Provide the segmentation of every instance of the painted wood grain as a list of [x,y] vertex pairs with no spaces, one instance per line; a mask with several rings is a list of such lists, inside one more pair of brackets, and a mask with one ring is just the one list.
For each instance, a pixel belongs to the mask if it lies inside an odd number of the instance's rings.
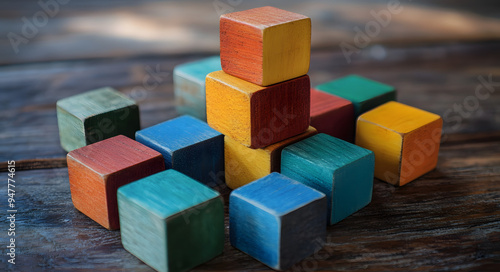
[[73,96],[57,101],[57,116],[61,145],[67,152],[117,135],[124,135],[133,139],[135,132],[140,129],[140,123],[138,107],[134,101],[129,98],[124,96],[117,91],[109,87],[107,88],[102,88]]
[[311,19],[305,16],[273,7],[267,6],[221,15],[220,20],[220,50],[222,69],[227,73],[260,86],[267,86],[305,75],[309,71],[311,39]]
[[222,71],[218,71],[208,74],[206,81],[207,103],[207,121],[210,126],[246,146],[253,148],[265,147],[304,132],[309,127],[310,91],[310,81],[307,75],[267,87],[263,87],[232,76]]
[[310,116],[311,120],[310,123],[319,133],[323,133],[350,142],[354,142],[354,130],[355,126],[354,109],[352,102],[343,98],[323,92],[317,90],[311,87],[311,101]]
[[118,215],[117,199],[116,192],[119,187],[144,177],[164,170],[165,168],[161,154],[139,143],[124,136],[120,135],[71,151],[67,156],[69,179],[72,200],[75,207],[77,209],[107,229],[118,229],[120,225]]
[[356,75],[350,75],[318,85],[314,88],[332,94],[351,101],[354,105],[355,117],[356,118],[361,114],[376,107],[385,103],[396,99],[396,91],[394,87]]
[[174,93],[177,112],[182,115],[187,114],[195,117],[203,121],[206,121],[206,103],[205,80],[207,74],[216,71],[221,70],[221,62],[219,56],[212,56],[210,57],[195,61],[178,65],[174,68],[173,73]]
[[281,166],[281,153],[282,149],[289,145],[316,134],[317,133],[316,129],[310,126],[305,132],[293,137],[284,140],[264,148],[254,149],[245,146],[227,136],[224,139],[225,169],[225,181],[228,187],[232,189],[235,189],[267,175],[273,172],[280,172]]
[[324,241],[326,232],[326,198],[324,194],[278,173],[272,173],[268,175],[231,192],[229,210],[230,240],[232,245],[274,269],[285,270],[313,253],[318,248],[318,241]]
[[121,240],[125,249],[158,271],[186,271],[206,262],[222,253],[224,242],[224,205],[219,193],[175,170],[170,169],[142,179],[122,187],[118,191],[118,202],[121,227]]
[[437,164],[443,121],[439,115],[428,112],[393,101],[378,107],[360,116],[358,120],[356,136],[356,144],[373,151],[375,155],[375,177],[398,186],[402,186],[435,168]]
[[374,155],[371,151],[325,134],[320,133],[284,148],[282,152],[281,171],[283,175],[303,183],[324,193],[328,200],[328,220],[329,224],[337,223],[369,204],[372,198],[374,170]]
[[188,115],[184,115],[141,130],[136,133],[136,137],[137,141],[161,153],[165,160],[165,165],[167,169],[174,169],[204,184],[210,185],[223,183],[223,175],[219,174],[224,172],[224,135],[213,129],[204,122]]

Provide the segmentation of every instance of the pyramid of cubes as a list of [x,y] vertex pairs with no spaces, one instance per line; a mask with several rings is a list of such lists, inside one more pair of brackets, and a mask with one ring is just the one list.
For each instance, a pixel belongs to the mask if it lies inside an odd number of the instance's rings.
[[174,71],[174,90],[178,111],[185,115],[140,130],[138,105],[112,88],[103,88],[60,100],[56,105],[62,147],[69,152],[67,156],[69,178],[72,200],[77,209],[107,229],[120,229],[123,247],[157,271],[185,271],[210,260],[224,251],[224,204],[220,193],[212,188],[226,185],[233,190],[229,198],[230,244],[274,269],[285,270],[317,250],[318,242],[325,239],[327,226],[338,222],[371,203],[374,176],[397,186],[404,185],[433,169],[437,163],[442,122],[440,116],[396,102],[395,88],[354,74],[312,87],[308,74],[310,60],[311,20],[306,16],[272,7],[263,7],[222,15],[220,19],[220,55],[177,66]]

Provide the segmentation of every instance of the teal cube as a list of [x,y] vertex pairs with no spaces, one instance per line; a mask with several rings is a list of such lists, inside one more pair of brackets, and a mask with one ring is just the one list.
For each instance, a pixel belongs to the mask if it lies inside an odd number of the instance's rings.
[[374,170],[374,152],[325,134],[318,134],[288,146],[282,150],[281,169],[282,174],[322,192],[327,196],[328,206],[328,219],[330,224],[334,224],[340,221],[369,204],[372,197]]
[[106,87],[62,99],[57,102],[57,115],[60,139],[61,145],[63,149],[69,152],[75,149],[106,139],[119,135],[123,135],[133,139],[136,131],[140,129],[140,121],[138,105],[132,100],[112,88]]
[[174,92],[176,103],[176,108],[179,114],[188,114],[206,122],[206,104],[205,77],[212,72],[222,70],[219,56],[213,56],[204,59],[179,65],[175,67],[173,72]]
[[122,243],[125,249],[153,268],[159,271],[186,271],[207,261],[222,253],[224,244],[224,207],[222,198],[218,192],[175,170],[171,169],[147,177],[118,188],[118,204]]
[[355,114],[356,118],[363,113],[385,103],[396,99],[396,91],[394,87],[356,75],[350,75],[345,77],[330,81],[316,86],[316,89],[344,98],[352,102],[354,106]]

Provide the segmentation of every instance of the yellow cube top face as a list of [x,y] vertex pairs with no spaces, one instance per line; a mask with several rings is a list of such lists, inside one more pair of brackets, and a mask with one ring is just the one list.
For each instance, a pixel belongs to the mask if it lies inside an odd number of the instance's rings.
[[284,81],[304,75],[308,73],[310,62],[311,30],[311,19],[306,17],[302,19],[273,26],[263,30],[263,86],[269,85]]
[[374,123],[391,130],[401,134],[406,134],[442,118],[438,115],[419,109],[397,102],[391,101],[361,115],[358,119]]

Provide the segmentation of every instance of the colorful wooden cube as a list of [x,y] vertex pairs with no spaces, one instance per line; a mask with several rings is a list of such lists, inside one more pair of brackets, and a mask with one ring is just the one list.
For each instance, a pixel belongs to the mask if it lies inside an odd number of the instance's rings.
[[374,155],[371,151],[325,134],[318,134],[288,146],[282,150],[281,170],[282,174],[303,183],[324,193],[328,200],[328,219],[330,224],[335,224],[362,208],[371,202],[373,185],[374,167]]
[[309,127],[310,93],[310,81],[307,75],[267,87],[262,87],[230,75],[222,71],[218,71],[209,74],[206,79],[207,119],[209,125],[218,131],[251,148],[261,148],[294,136],[303,132]]
[[218,173],[224,173],[224,135],[211,128],[204,122],[191,116],[185,115],[164,122],[145,129],[141,130],[136,133],[136,140],[161,153],[165,160],[165,165],[167,169],[174,169],[204,184],[216,184],[223,183],[223,180],[214,180],[222,176]]
[[306,16],[268,6],[233,13],[225,14],[220,17],[220,53],[223,70],[227,73],[261,86],[268,86],[307,74],[309,68],[311,39],[311,20]]
[[177,112],[181,114],[188,114],[206,122],[206,105],[205,82],[206,75],[215,71],[221,70],[221,63],[219,55],[179,65],[174,68],[173,72],[174,92]]
[[354,106],[355,116],[357,118],[361,114],[376,107],[385,103],[396,99],[396,92],[394,87],[375,81],[356,75],[351,75],[341,78],[316,86],[316,89],[335,95],[348,100],[352,102]]
[[318,244],[326,239],[326,198],[324,194],[278,173],[273,173],[235,190],[230,195],[229,215],[230,233],[230,241],[233,246],[246,253],[270,267],[279,270],[285,270],[317,250]]
[[119,188],[118,193],[118,203],[121,227],[121,237],[124,248],[141,260],[158,271],[185,271],[193,268],[209,260],[222,253],[224,245],[224,206],[222,198],[219,193],[179,172],[170,169],[145,178]]
[[350,101],[337,96],[322,92],[312,88],[311,91],[311,101],[310,116],[311,120],[310,122],[311,126],[315,127],[319,133],[324,133],[337,138],[350,142],[354,142],[354,128],[355,124],[354,115],[354,109],[353,105]]
[[135,102],[113,89],[108,87],[87,92],[73,96],[57,101],[57,115],[61,145],[64,150],[69,151],[118,135],[124,135],[133,139],[135,132],[140,129],[139,109]]
[[371,150],[375,153],[375,177],[397,186],[402,186],[435,168],[437,164],[443,122],[441,116],[396,102],[389,102],[360,116],[357,123],[356,144]]
[[119,135],[69,152],[67,156],[69,179],[72,200],[74,207],[107,229],[119,229],[117,198],[117,189],[121,186],[161,171],[165,169],[162,154],[124,136]]
[[224,139],[225,145],[224,149],[225,157],[225,179],[226,183],[231,189],[235,189],[267,175],[273,172],[280,172],[281,166],[281,153],[282,149],[289,145],[316,134],[317,134],[316,128],[310,127],[305,132],[261,149],[253,149],[245,146],[227,136]]

